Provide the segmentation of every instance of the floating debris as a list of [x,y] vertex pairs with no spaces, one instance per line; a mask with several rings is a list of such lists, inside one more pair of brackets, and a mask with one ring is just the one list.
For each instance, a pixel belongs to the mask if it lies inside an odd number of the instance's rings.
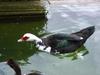
[[65,58],[66,57],[70,58],[71,60],[75,60],[79,58],[82,59],[84,59],[84,56],[88,54],[89,53],[87,49],[83,46],[81,47],[74,52],[71,53],[59,54],[54,55],[58,57],[61,59]]

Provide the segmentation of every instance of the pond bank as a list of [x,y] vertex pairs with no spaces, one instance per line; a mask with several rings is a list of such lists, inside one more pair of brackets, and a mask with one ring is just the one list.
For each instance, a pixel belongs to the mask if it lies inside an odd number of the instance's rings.
[[37,18],[35,17],[40,18],[38,17],[42,18],[45,17],[46,13],[45,7],[44,7],[43,3],[42,3],[39,1],[18,1],[16,2],[0,2],[0,19],[5,19],[3,18],[7,19],[5,18],[11,18],[9,19],[13,18],[17,18],[15,17],[20,18],[21,17],[26,18],[29,17],[27,18],[31,17],[35,18],[33,17]]

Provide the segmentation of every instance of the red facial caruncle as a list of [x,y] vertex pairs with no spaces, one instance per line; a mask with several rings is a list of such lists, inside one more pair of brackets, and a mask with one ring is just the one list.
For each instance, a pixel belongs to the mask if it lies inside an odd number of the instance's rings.
[[30,37],[24,36],[23,36],[20,38],[24,41],[25,41]]

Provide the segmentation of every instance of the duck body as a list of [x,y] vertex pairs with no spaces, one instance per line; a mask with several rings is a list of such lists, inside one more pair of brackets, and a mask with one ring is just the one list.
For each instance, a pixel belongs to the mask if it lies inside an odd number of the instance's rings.
[[50,46],[51,48],[51,53],[57,53],[55,52],[64,53],[68,53],[73,52],[84,44],[89,37],[93,34],[95,29],[94,26],[93,26],[86,28],[74,33],[69,34],[68,36],[68,34],[60,33],[51,35],[44,38],[40,38],[44,41],[43,42],[46,46]]
[[[64,33],[60,33],[52,34],[48,36],[40,37],[42,38],[34,37],[33,34],[29,33],[24,34],[22,38],[18,40],[18,41],[22,41],[20,42],[25,41],[29,41],[34,42],[35,41],[36,46],[39,50],[48,52],[54,54],[59,53],[63,54],[61,53],[65,54],[63,53],[68,53],[73,52],[84,44],[89,37],[94,33],[95,29],[95,27],[94,26],[90,26],[90,27],[85,28],[77,32],[69,34]],[[26,37],[27,35],[28,39],[26,40],[22,39],[25,37]],[[28,36],[29,34],[32,36]],[[29,38],[31,37],[31,39]],[[32,38],[33,36],[33,40]]]

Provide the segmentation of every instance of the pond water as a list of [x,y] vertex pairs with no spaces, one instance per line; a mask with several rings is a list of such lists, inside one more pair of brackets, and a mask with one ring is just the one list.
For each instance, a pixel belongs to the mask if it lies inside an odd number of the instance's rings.
[[[100,6],[95,4],[87,5],[66,5],[62,4],[58,5],[54,5],[52,4],[46,9],[48,9],[48,13],[47,16],[48,20],[45,20],[45,19],[27,22],[16,22],[4,23],[0,23],[0,75],[14,75],[14,73],[12,69],[6,64],[4,63],[7,59],[12,58],[19,62],[19,64],[21,67],[23,73],[28,73],[34,70],[42,71],[43,75],[100,75],[100,59],[99,61],[100,53],[100,40],[99,36],[100,32],[100,12]],[[49,32],[53,32],[51,33],[58,32],[65,32],[69,34],[70,33],[74,32],[79,31],[79,30],[92,25],[93,25],[96,27],[96,31],[95,32],[87,41],[84,45],[85,47],[89,52],[87,55],[85,55],[83,60],[80,59],[72,60],[70,58],[66,57],[62,59],[61,59],[58,57],[42,52],[36,53],[35,54],[33,53],[37,50],[32,44],[26,43],[18,43],[17,40],[22,35],[27,32],[30,32],[35,34],[39,36],[41,36]]]

